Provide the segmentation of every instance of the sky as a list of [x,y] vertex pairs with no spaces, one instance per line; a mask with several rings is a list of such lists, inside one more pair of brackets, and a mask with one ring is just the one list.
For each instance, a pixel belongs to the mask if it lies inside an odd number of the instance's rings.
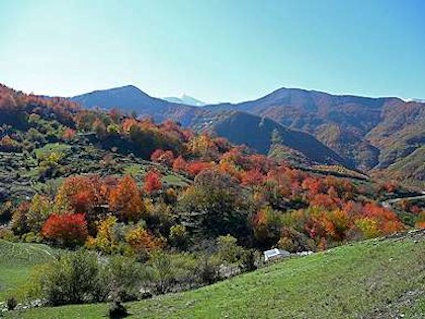
[[95,90],[133,84],[152,96],[178,96],[184,93],[207,102],[236,102],[258,98],[280,87],[293,87],[318,90],[336,94],[350,94],[370,96],[397,96],[405,98],[425,98],[425,0],[295,0],[291,1],[279,0],[150,0],[89,0],[0,0],[0,83],[28,93],[71,96]]

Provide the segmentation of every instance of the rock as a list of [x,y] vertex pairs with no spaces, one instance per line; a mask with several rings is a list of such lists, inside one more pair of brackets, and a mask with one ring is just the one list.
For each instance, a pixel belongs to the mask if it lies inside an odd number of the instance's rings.
[[129,315],[126,308],[125,307],[120,301],[115,301],[110,305],[109,312],[109,318],[114,319],[124,318],[128,316]]

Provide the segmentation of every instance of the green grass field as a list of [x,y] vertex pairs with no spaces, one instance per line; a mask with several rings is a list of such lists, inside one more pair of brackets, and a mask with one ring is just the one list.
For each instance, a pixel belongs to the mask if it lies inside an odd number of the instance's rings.
[[[156,297],[149,300],[126,304],[133,318],[336,318],[401,318],[425,318],[425,232],[381,240],[373,240],[356,244],[343,246],[307,257],[288,259],[257,271],[193,291]],[[43,308],[9,313],[6,318],[104,318],[108,309],[106,304],[78,305],[51,308]]]
[[2,240],[0,240],[0,301],[6,298],[10,295],[13,295],[14,290],[17,289],[27,281],[34,266],[42,264],[53,258],[55,251],[46,245],[22,243],[13,243]]

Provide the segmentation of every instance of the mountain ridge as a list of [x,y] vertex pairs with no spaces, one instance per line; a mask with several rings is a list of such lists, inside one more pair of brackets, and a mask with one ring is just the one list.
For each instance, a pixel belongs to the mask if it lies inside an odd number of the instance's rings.
[[[348,165],[366,172],[382,171],[389,167],[399,167],[398,162],[425,144],[425,104],[417,101],[406,101],[398,97],[366,97],[347,94],[335,95],[320,91],[283,87],[257,99],[236,103],[226,103],[210,104],[200,107],[174,103],[151,97],[142,91],[138,103],[126,103],[125,99],[120,101],[114,93],[111,98],[104,94],[106,90],[92,92],[88,95],[79,96],[72,98],[84,106],[93,106],[95,101],[103,107],[110,108],[114,106],[127,105],[121,108],[125,111],[136,111],[140,117],[150,117],[159,122],[169,118],[194,129],[201,130],[207,126],[211,127],[217,121],[226,116],[226,112],[233,111],[249,113],[262,118],[268,118],[288,128],[308,133],[343,158]],[[415,176],[420,176],[419,182],[423,182],[422,165],[416,161],[411,169],[416,172]],[[120,89],[131,91],[134,95],[135,86],[125,86]],[[248,145],[252,144],[252,138],[247,138],[243,142]],[[104,104],[101,99],[108,99]],[[245,131],[251,129],[244,126]],[[103,94],[103,98],[96,98]]]

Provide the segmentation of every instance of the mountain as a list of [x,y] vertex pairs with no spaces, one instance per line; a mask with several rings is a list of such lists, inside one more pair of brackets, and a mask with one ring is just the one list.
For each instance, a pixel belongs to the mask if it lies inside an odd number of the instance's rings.
[[318,163],[349,166],[349,163],[329,148],[324,145],[315,138],[309,134],[301,131],[290,129],[270,119],[242,112],[229,112],[223,117],[215,122],[211,123],[209,130],[219,136],[227,138],[231,142],[235,144],[245,144],[256,151],[265,154],[270,152],[273,145],[273,138],[278,139],[280,144],[291,150],[302,154],[305,159]]
[[[355,167],[367,171],[379,171],[387,168],[406,167],[404,158],[425,145],[425,104],[415,101],[406,102],[399,98],[393,97],[374,98],[345,95],[333,95],[321,92],[296,89],[281,88],[259,99],[231,105],[227,103],[203,107],[207,110],[214,112],[220,112],[227,110],[241,111],[272,119],[290,128],[310,133]],[[419,178],[419,182],[423,182],[425,173],[423,165],[416,161],[414,165],[408,165],[413,171],[409,176],[415,176]],[[404,161],[401,165],[396,165],[400,161]],[[407,175],[401,174],[400,179]]]
[[102,90],[98,90],[88,93],[72,97],[71,100],[78,103],[87,108],[91,108],[98,107],[104,109],[109,109],[116,108],[128,112],[135,112],[138,116],[145,117],[151,117],[157,122],[161,122],[169,118],[168,114],[172,114],[173,119],[180,122],[184,125],[188,125],[189,119],[193,117],[196,108],[188,105],[173,103],[157,98],[152,97],[133,85],[128,85],[120,87]]
[[207,104],[203,102],[190,96],[183,94],[180,98],[178,97],[166,97],[162,99],[165,100],[169,102],[180,104],[184,104],[194,106],[198,106],[198,107],[206,105]]
[[[243,112],[230,113],[224,112],[217,114],[216,109],[211,108],[205,111],[201,108],[187,105],[174,103],[151,97],[136,87],[131,85],[110,89],[96,91],[71,98],[74,101],[88,108],[100,107],[106,109],[117,108],[129,112],[135,112],[140,116],[153,117],[155,121],[161,122],[169,118],[196,129],[200,131],[209,130],[220,136],[226,137],[232,142],[238,144],[244,144],[261,153],[267,154],[270,149],[270,139],[271,133],[275,128],[284,138],[284,145],[292,150],[300,152],[305,156],[307,161],[323,164],[339,164],[349,166],[349,163],[309,134],[288,129],[276,122]],[[210,119],[211,115],[218,116],[220,120],[214,117]],[[186,96],[186,101],[191,98]]]

